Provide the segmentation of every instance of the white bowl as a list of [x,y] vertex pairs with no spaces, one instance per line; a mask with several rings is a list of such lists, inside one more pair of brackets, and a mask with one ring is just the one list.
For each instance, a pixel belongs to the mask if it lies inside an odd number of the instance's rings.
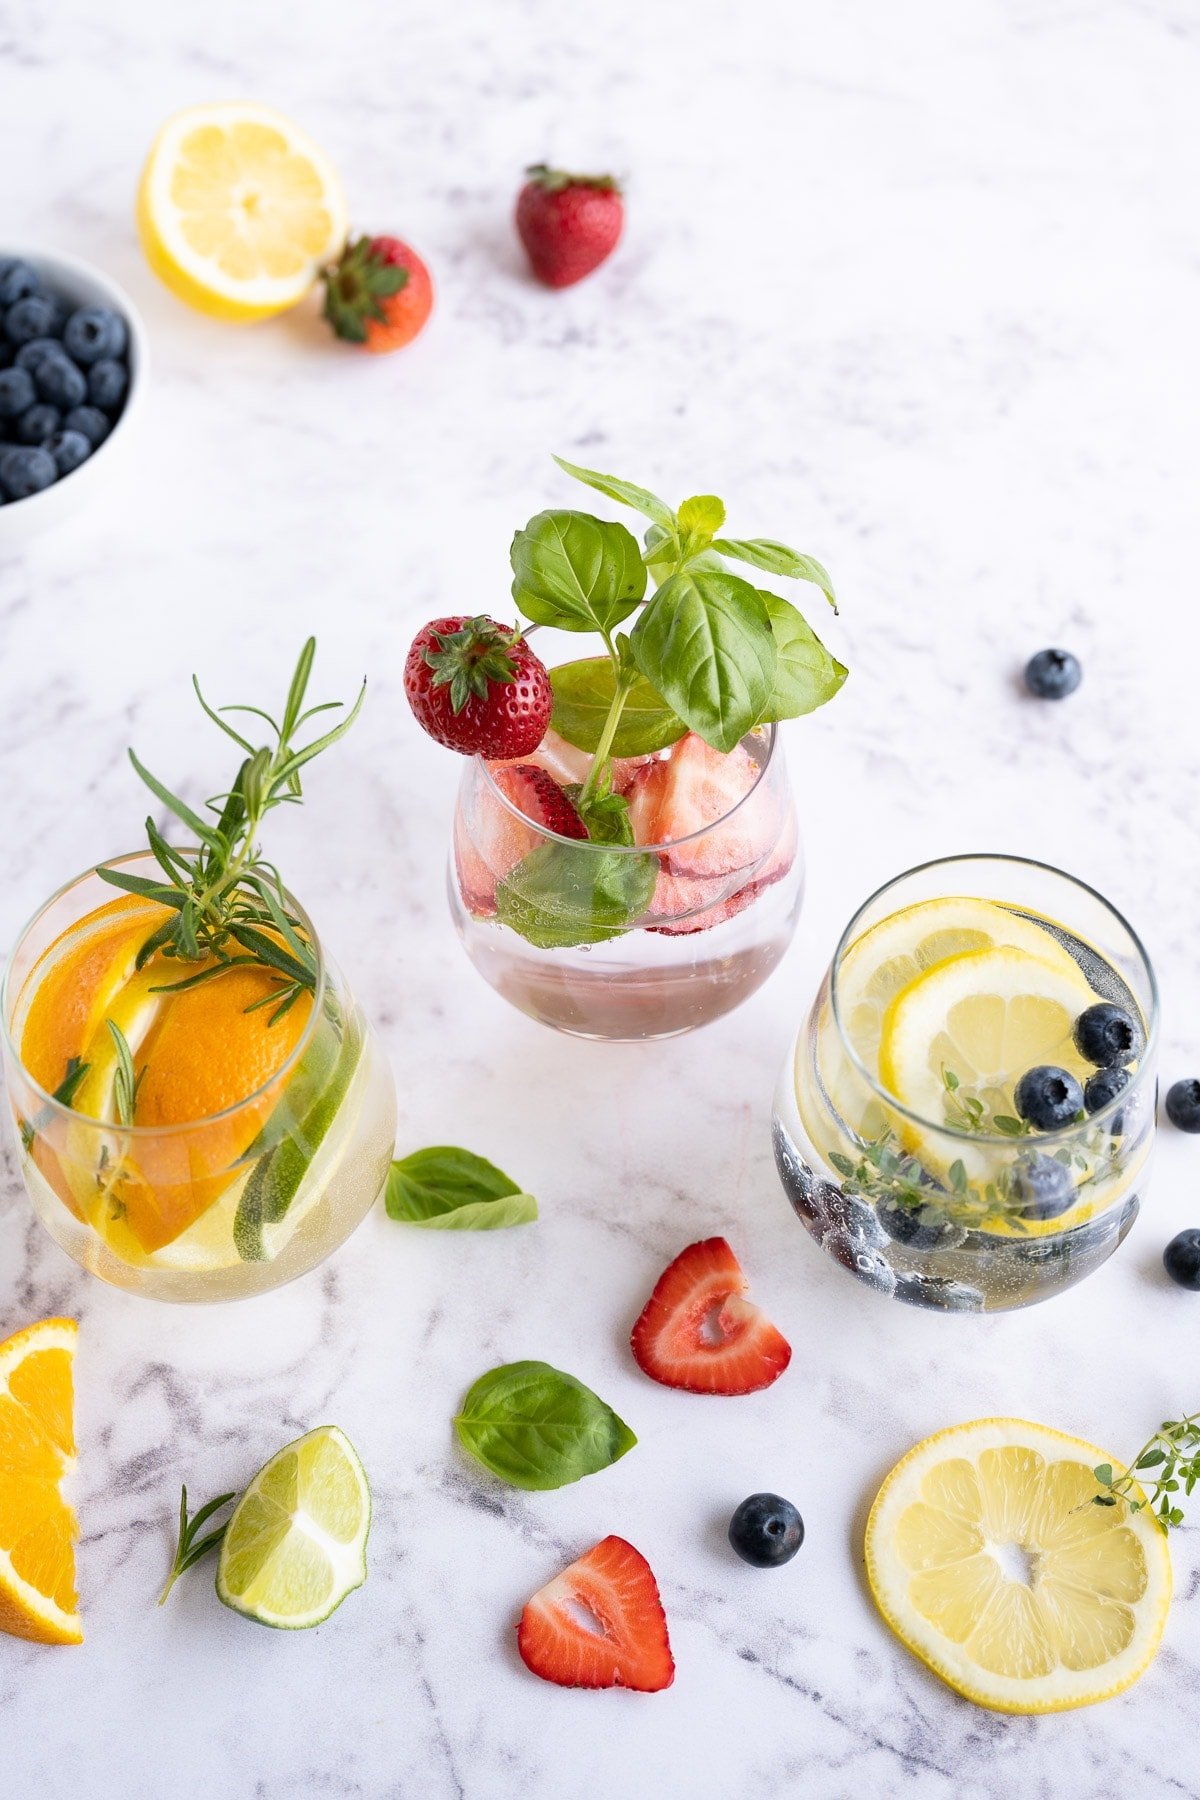
[[147,384],[149,371],[148,342],[144,324],[129,296],[116,282],[89,263],[57,252],[0,245],[0,255],[18,257],[35,268],[50,291],[61,298],[71,309],[82,306],[105,306],[119,313],[127,323],[129,383],[124,408],[106,439],[79,468],[33,496],[0,505],[0,550],[21,544],[89,502],[109,480],[128,446]]

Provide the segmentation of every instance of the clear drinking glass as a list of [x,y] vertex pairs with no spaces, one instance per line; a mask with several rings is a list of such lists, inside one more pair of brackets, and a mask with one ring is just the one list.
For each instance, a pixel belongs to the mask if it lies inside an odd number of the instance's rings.
[[[86,953],[99,910],[126,907],[136,929],[138,902],[117,892],[92,869],[56,893],[26,927],[10,958],[0,995],[6,1080],[22,1173],[37,1215],[61,1247],[86,1270],[130,1292],[171,1301],[221,1301],[254,1295],[294,1279],[323,1261],[360,1223],[383,1189],[394,1148],[396,1109],[394,1082],[376,1035],[302,909],[288,896],[286,903],[317,956],[317,981],[308,1019],[289,1056],[269,1079],[208,1116],[167,1126],[123,1125],[78,1112],[35,1079],[23,1062],[22,1042],[31,1006],[42,985]],[[43,1009],[51,1031],[58,1016],[68,1037],[80,1003],[68,977]],[[150,853],[136,853],[108,864],[142,876],[159,873]],[[219,1032],[195,1046],[195,1054],[220,1066],[223,1048]]]
[[[1006,1310],[1040,1301],[1084,1279],[1113,1253],[1134,1223],[1145,1186],[1155,1130],[1155,1059],[1159,1014],[1156,980],[1145,950],[1127,921],[1095,890],[1052,867],[1012,857],[975,855],[930,862],[880,888],[851,919],[777,1086],[772,1126],[776,1164],[791,1204],[817,1245],[870,1288],[908,1303],[948,1311]],[[1030,1131],[1005,1096],[947,1078],[945,1021],[933,1020],[928,1044],[929,1092],[940,1087],[939,1106],[916,1112],[891,1092],[864,1047],[879,1042],[878,1064],[886,1065],[889,1022],[894,1046],[902,989],[906,1019],[915,1014],[916,980],[964,953],[982,954],[991,943],[1046,963],[1045,975],[1013,982],[1069,997],[1078,986],[1081,1009],[1102,1000],[1117,1004],[1135,1018],[1139,1040],[1123,1090],[1106,1105],[1053,1131]],[[1047,1055],[1038,1060],[1061,1067],[1063,1057]],[[924,948],[915,962],[910,947],[917,938]]]
[[[672,841],[623,846],[560,837],[529,819],[497,785],[496,772],[507,766],[474,759],[466,765],[458,796],[448,878],[451,913],[469,957],[491,986],[527,1015],[574,1035],[597,1039],[642,1040],[674,1036],[721,1017],[753,993],[777,965],[793,936],[802,898],[803,868],[794,803],[777,726],[752,730],[739,748],[757,768],[752,787],[732,808],[700,830]],[[615,766],[617,789],[648,758]]]

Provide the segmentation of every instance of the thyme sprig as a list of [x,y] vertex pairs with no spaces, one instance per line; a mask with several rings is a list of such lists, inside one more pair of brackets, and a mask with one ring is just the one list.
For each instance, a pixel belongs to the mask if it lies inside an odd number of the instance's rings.
[[[1184,1523],[1184,1513],[1174,1497],[1181,1492],[1189,1497],[1200,1481],[1200,1412],[1172,1421],[1165,1421],[1144,1446],[1126,1474],[1116,1476],[1111,1464],[1098,1465],[1093,1472],[1101,1491],[1093,1497],[1092,1504],[1112,1508],[1122,1499],[1133,1513],[1149,1507],[1163,1532]],[[1146,1499],[1138,1499],[1133,1492],[1136,1485],[1146,1491]]]
[[983,1102],[977,1097],[963,1092],[959,1076],[943,1064],[941,1071],[943,1086],[946,1124],[955,1129],[975,1133],[990,1132],[1014,1138],[1029,1135],[1032,1129],[1028,1123],[1012,1115],[995,1114],[989,1119]]
[[[280,872],[263,857],[257,839],[265,815],[277,805],[301,802],[301,768],[344,735],[359,713],[365,694],[365,682],[349,712],[329,731],[301,745],[296,736],[316,715],[343,707],[342,701],[303,707],[317,644],[310,636],[300,653],[279,721],[260,708],[248,705],[210,706],[193,675],[193,685],[203,711],[245,753],[231,789],[205,803],[216,822],[210,822],[171,791],[142,764],[132,749],[128,752],[135,771],[158,800],[193,835],[194,848],[170,846],[150,816],[145,820],[149,847],[163,874],[159,881],[111,867],[97,871],[110,884],[170,908],[172,915],[142,945],[135,964],[139,970],[156,954],[184,963],[208,965],[153,990],[177,993],[219,976],[230,968],[249,964],[270,969],[277,982],[254,1006],[272,1005],[272,1025],[316,982],[316,957],[299,921],[288,909]],[[275,741],[257,747],[222,716],[231,712],[253,716],[267,723]]]
[[228,1521],[202,1537],[197,1534],[219,1510],[238,1497],[234,1491],[219,1496],[202,1506],[189,1521],[186,1485],[181,1489],[177,1545],[170,1574],[158,1600],[158,1606],[164,1605],[177,1579],[195,1564],[219,1546],[224,1536]]

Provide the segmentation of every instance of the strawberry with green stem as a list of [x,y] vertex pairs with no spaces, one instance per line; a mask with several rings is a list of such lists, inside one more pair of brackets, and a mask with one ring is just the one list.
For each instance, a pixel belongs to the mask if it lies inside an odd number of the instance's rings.
[[420,333],[427,321],[433,306],[433,286],[427,266],[412,248],[394,236],[382,235],[348,241],[339,261],[322,271],[325,288],[324,316],[341,340],[359,345],[372,353],[387,353],[404,347]]

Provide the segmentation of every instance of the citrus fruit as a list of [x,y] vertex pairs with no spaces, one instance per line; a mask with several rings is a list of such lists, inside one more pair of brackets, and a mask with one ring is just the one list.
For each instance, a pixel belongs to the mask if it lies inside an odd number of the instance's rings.
[[30,1326],[0,1344],[0,1630],[42,1643],[71,1644],[83,1641],[75,1591],[74,1542],[78,1532],[74,1514],[61,1495],[60,1483],[74,1464],[72,1368],[77,1338],[76,1321],[56,1317]]
[[346,237],[346,213],[339,176],[315,142],[282,115],[253,103],[218,103],[189,108],[168,119],[154,143],[142,175],[137,200],[137,224],[144,252],[155,274],[179,297],[208,316],[233,321],[252,321],[269,317],[298,303],[312,287],[323,264],[342,250]]
[[232,1515],[222,1543],[216,1578],[217,1593],[224,1603],[260,1623],[280,1628],[299,1629],[323,1622],[367,1576],[365,1550],[371,1519],[370,1492],[365,1470],[347,1437],[337,1427],[325,1426],[312,1431],[279,1451],[249,1484]]
[[82,1057],[102,1026],[114,998],[133,975],[137,952],[168,914],[165,908],[129,896],[106,903],[58,937],[39,958],[24,985],[13,1023],[25,1071],[50,1094],[62,1083],[70,1059]]
[[886,1622],[910,1650],[954,1689],[980,1705],[1010,1713],[1042,1713],[1086,1705],[1120,1692],[1142,1674],[1158,1650],[1171,1595],[1171,1565],[1165,1534],[1147,1508],[1133,1513],[1123,1499],[1109,1508],[1091,1504],[1099,1489],[1092,1470],[1114,1460],[1087,1443],[1022,1419],[995,1418],[949,1428],[918,1443],[887,1476],[871,1509],[866,1531],[866,1563],[871,1592]]

